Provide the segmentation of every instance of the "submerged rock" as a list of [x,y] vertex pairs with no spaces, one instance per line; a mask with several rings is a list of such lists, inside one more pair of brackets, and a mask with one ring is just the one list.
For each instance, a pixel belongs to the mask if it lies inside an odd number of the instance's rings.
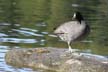
[[37,48],[21,49],[13,49],[7,52],[5,57],[6,63],[14,66],[21,67],[27,67],[37,69],[39,68],[48,70],[52,70],[54,72],[108,72],[108,59],[106,57],[102,56],[89,54],[84,53],[80,53],[82,54],[80,55],[76,53],[71,53],[67,52],[66,53],[67,49],[54,48],[48,47],[50,48]]

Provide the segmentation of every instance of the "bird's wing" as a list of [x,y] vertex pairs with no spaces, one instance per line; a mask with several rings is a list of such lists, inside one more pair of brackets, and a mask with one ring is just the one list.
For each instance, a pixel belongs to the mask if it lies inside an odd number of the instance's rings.
[[75,21],[69,21],[71,22],[67,22],[59,26],[54,32],[55,33],[61,33],[61,34],[65,33],[63,34],[67,33],[73,35],[75,35],[81,32],[81,30],[82,32],[85,27],[85,24],[79,24],[79,22]]

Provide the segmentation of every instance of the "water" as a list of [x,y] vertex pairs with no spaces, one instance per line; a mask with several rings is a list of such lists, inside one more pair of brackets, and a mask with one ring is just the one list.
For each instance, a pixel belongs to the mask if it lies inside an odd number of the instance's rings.
[[25,0],[0,0],[0,72],[45,72],[41,70],[34,70],[27,68],[17,68],[6,64],[5,61],[4,56],[5,58],[5,53],[9,50],[13,49],[14,48],[27,48],[46,47],[53,47],[64,48],[68,48],[67,44],[66,43],[62,41],[54,35],[53,34],[53,29],[60,25],[62,23],[71,20],[71,18],[73,14],[73,12],[77,10],[81,12],[82,12],[83,15],[86,21],[90,26],[91,28],[91,32],[89,36],[82,41],[74,43],[71,45],[73,49],[74,48],[82,50],[83,52],[95,54],[100,55],[108,56],[108,17],[107,13],[108,9],[108,1],[106,0],[63,0],[27,0],[25,3]]

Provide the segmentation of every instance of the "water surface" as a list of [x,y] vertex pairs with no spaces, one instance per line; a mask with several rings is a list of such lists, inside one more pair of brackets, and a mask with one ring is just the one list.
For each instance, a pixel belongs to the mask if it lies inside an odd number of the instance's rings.
[[80,11],[83,15],[86,21],[90,26],[91,27],[91,31],[88,37],[86,37],[83,41],[74,43],[71,45],[73,49],[74,48],[82,50],[84,52],[101,55],[108,56],[108,13],[107,15],[108,9],[108,1],[106,0],[63,0],[20,0],[0,0],[0,72],[45,72],[41,70],[40,71],[34,70],[27,68],[18,68],[11,66],[7,65],[4,58],[7,51],[10,50],[14,48],[27,48],[46,47],[50,47],[67,48],[67,44],[55,36],[53,34],[53,29],[65,22],[70,21],[74,11]]

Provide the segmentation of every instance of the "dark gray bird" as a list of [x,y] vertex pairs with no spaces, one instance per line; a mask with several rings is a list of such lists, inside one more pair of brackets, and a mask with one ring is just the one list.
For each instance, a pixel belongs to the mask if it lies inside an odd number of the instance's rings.
[[88,35],[89,31],[90,33],[90,29],[89,25],[86,24],[83,17],[80,12],[75,12],[73,16],[72,21],[66,22],[62,24],[58,27],[55,29],[54,33],[64,41],[67,42],[69,49],[70,52],[74,52],[74,51],[71,47],[70,45],[72,41],[73,42],[79,40],[81,40],[83,38],[87,35]]

